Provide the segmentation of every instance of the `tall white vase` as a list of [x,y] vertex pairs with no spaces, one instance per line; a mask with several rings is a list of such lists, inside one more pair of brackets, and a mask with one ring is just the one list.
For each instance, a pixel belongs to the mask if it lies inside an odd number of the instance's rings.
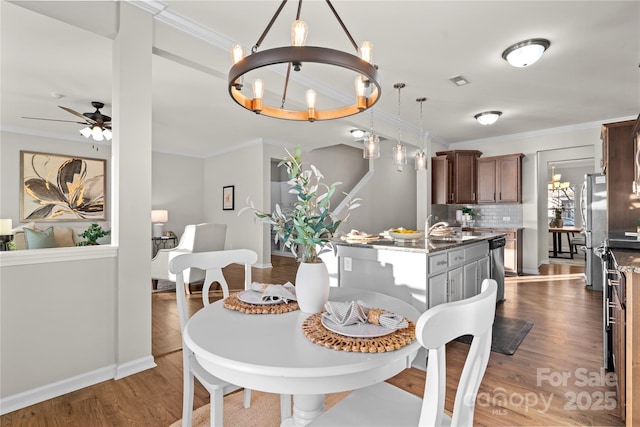
[[295,284],[297,301],[302,312],[313,314],[322,311],[329,297],[330,283],[328,271],[326,265],[322,262],[318,263],[301,263],[297,271]]

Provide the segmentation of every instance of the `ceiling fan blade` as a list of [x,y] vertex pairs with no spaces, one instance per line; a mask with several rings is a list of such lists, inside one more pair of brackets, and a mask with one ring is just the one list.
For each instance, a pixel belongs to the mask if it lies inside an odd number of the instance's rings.
[[81,122],[68,120],[50,119],[46,118],[26,117],[25,118],[24,116],[20,118],[27,119],[40,120],[51,121],[64,122],[81,124],[86,125],[90,124],[86,122]]
[[92,124],[93,124],[97,123],[93,119],[82,114],[76,111],[69,108],[62,106],[60,106],[58,107],[66,111],[83,119],[87,121]]

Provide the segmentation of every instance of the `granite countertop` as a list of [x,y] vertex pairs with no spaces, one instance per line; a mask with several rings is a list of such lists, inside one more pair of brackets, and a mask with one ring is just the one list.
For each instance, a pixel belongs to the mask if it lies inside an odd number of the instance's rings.
[[337,240],[333,242],[335,245],[392,250],[408,252],[433,253],[484,241],[488,241],[500,236],[506,236],[502,233],[476,232],[463,232],[451,240],[438,240],[431,238],[426,239],[422,238],[415,241],[401,242],[395,241],[390,238],[382,238],[379,240],[365,242],[356,240]]
[[616,263],[617,269],[618,270],[625,273],[633,273],[640,274],[640,251],[630,250],[610,249],[613,255]]

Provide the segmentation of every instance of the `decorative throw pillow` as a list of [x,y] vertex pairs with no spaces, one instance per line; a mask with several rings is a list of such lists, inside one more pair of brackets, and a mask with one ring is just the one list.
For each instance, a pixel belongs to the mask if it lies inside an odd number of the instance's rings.
[[28,228],[24,228],[26,248],[29,249],[54,248],[56,247],[56,243],[54,235],[54,227],[50,227],[42,231],[32,230]]
[[56,226],[54,229],[54,236],[56,244],[56,247],[70,247],[75,246],[73,235],[74,231],[72,228],[68,227]]

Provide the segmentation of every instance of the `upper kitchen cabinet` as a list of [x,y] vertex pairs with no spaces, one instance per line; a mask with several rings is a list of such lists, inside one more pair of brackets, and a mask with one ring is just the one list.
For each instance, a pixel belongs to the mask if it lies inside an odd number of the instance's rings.
[[632,192],[638,197],[640,197],[640,114],[635,122],[632,132],[632,136],[634,139],[634,180],[632,183]]
[[520,153],[500,156],[480,158],[477,159],[477,204],[521,203],[522,199],[522,169],[521,165],[524,155]]
[[635,231],[636,227],[636,222],[640,217],[640,210],[636,205],[636,199],[632,195],[632,184],[634,180],[634,139],[632,133],[635,124],[634,120],[612,123],[602,125],[601,136],[603,147],[603,171],[606,175],[607,195],[607,229],[608,233],[615,232]]
[[454,150],[448,151],[435,152],[438,157],[432,158],[432,203],[437,204],[476,204],[476,167],[477,159],[483,154],[479,151],[473,150]]

